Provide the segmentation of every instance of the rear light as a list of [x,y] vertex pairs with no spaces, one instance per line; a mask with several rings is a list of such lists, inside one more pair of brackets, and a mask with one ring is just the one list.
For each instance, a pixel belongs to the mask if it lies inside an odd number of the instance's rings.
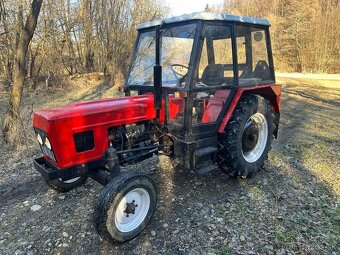
[[49,139],[48,138],[46,133],[40,130],[36,129],[35,130],[35,131],[37,135],[37,139],[39,143],[42,153],[47,156],[54,161],[56,161],[56,159],[53,151],[52,146]]

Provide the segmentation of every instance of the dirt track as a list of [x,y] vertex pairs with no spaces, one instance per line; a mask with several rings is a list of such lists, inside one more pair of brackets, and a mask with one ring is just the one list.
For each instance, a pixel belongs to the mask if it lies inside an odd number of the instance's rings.
[[[16,155],[0,139],[0,254],[212,254],[340,254],[340,211],[339,207],[340,189],[340,80],[318,80],[281,77],[277,82],[286,83],[282,100],[282,115],[280,124],[279,139],[274,142],[272,151],[263,171],[251,180],[240,180],[229,179],[218,170],[204,176],[198,176],[174,168],[166,157],[154,157],[136,166],[137,169],[147,169],[158,185],[159,194],[157,209],[150,223],[140,236],[129,242],[121,245],[112,245],[102,241],[96,233],[92,221],[93,206],[101,189],[100,185],[89,179],[84,186],[63,195],[50,189],[32,167],[32,158],[39,155],[38,146],[30,141],[28,148]],[[69,98],[69,92],[56,92],[49,100],[43,99],[46,95],[36,94],[34,100],[42,100],[39,107],[43,107],[47,104],[58,104],[58,97],[64,103],[71,100],[101,96],[103,88],[85,91],[83,96]],[[23,101],[28,113],[32,98],[28,97]],[[25,125],[29,127],[30,120],[28,116]],[[1,110],[5,101],[0,101]],[[36,211],[31,210],[39,207],[33,205],[42,206]]]

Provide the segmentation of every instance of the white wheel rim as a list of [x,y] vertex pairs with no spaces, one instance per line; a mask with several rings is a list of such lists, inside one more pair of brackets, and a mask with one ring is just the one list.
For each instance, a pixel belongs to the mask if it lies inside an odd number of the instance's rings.
[[[137,188],[128,192],[121,200],[118,205],[114,215],[114,220],[116,227],[119,231],[124,233],[132,231],[139,227],[142,223],[147,215],[150,207],[150,195],[145,189],[141,188]],[[126,212],[127,208],[127,205],[132,203],[135,207],[133,213]]]
[[60,177],[59,180],[61,181],[68,184],[75,182],[80,179],[80,177],[76,177],[68,180],[62,180]]
[[265,116],[261,113],[258,112],[251,116],[247,121],[247,123],[250,121],[255,121],[258,126],[259,131],[258,134],[258,139],[256,144],[254,148],[251,150],[247,152],[243,152],[243,148],[242,150],[242,154],[244,158],[247,162],[252,163],[256,161],[260,158],[264,151],[267,143],[268,137],[268,125]]

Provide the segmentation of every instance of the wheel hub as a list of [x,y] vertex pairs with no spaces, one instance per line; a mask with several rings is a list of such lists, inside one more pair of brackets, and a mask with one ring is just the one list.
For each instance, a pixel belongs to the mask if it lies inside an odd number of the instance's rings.
[[242,140],[242,146],[243,152],[248,152],[254,149],[257,144],[259,135],[259,128],[257,124],[257,123],[252,120],[250,120],[246,125],[243,133]]
[[126,207],[124,211],[122,212],[126,213],[126,217],[129,217],[129,214],[135,214],[136,207],[138,207],[138,204],[135,204],[135,200],[134,200],[130,203],[126,203]]
[[245,160],[250,163],[256,162],[262,155],[266,147],[268,139],[268,125],[265,117],[262,113],[258,112],[251,116],[245,124],[242,136],[242,153]]
[[150,196],[146,189],[142,188],[135,188],[124,195],[119,203],[114,216],[114,220],[116,228],[121,232],[125,232],[124,233],[132,231],[139,227],[147,215],[150,207]]

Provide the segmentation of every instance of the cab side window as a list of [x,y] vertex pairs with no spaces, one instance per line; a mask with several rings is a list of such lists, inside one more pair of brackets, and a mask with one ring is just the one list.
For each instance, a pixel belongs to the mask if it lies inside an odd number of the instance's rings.
[[238,63],[238,67],[239,85],[241,86],[262,84],[274,82],[274,79],[268,56],[267,41],[268,39],[265,32],[265,28],[254,26],[236,25],[236,30],[237,53]]
[[208,25],[205,29],[205,36],[200,60],[198,74],[198,79],[196,83],[196,87],[217,86],[227,86],[233,84],[233,68],[231,40],[231,28],[227,26],[212,25]]

